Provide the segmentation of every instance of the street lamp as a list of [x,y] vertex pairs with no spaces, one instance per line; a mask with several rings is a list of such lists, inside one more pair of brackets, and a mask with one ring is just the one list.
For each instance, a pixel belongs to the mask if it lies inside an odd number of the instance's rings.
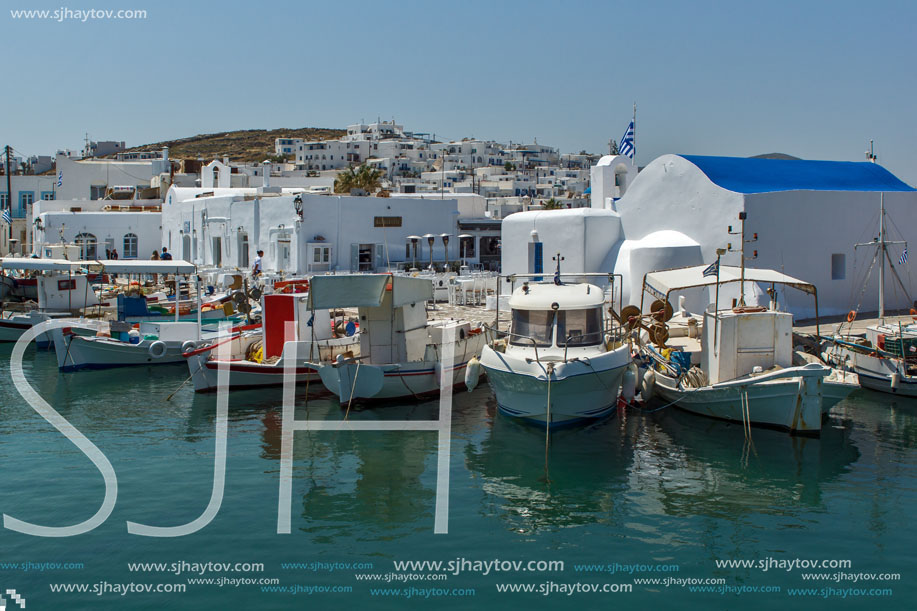
[[436,236],[432,234],[425,234],[423,237],[427,239],[429,245],[430,251],[430,264],[429,269],[434,270],[433,252],[433,248]]
[[418,241],[422,239],[420,236],[415,235],[411,235],[406,237],[412,244],[412,251],[413,255],[412,262],[412,268],[416,269],[417,264],[416,264],[418,244]]

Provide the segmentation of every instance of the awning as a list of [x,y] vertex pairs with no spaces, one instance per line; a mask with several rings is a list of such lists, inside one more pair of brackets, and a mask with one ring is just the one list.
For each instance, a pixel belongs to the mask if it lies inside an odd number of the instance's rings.
[[151,260],[131,259],[119,260],[107,260],[85,261],[81,262],[91,271],[95,272],[100,271],[114,273],[137,274],[147,273],[172,274],[194,274],[197,266],[183,260]]
[[0,266],[4,269],[14,269],[46,271],[76,272],[85,267],[92,272],[104,272],[134,274],[132,273],[189,274],[194,273],[196,269],[195,265],[182,260],[163,261],[153,260],[85,260],[73,261],[62,259],[20,258],[0,258]]
[[43,271],[77,271],[84,266],[84,262],[78,261],[71,261],[64,259],[50,259],[28,258],[6,257],[0,259],[0,268],[5,269],[36,270]]
[[[704,276],[703,272],[710,266],[704,265],[646,273],[644,280],[644,286],[645,290],[663,301],[669,293],[676,290],[715,285],[717,281],[717,275]],[[749,282],[787,285],[810,294],[815,294],[815,286],[811,284],[773,270],[750,268],[745,268],[745,281]],[[739,282],[742,275],[741,268],[736,266],[719,266],[719,284]]]
[[391,276],[387,275],[329,275],[325,276],[314,276],[311,280],[309,292],[309,309],[324,309],[346,307],[378,307],[382,302],[384,290]]
[[391,280],[393,296],[392,307],[398,307],[413,303],[423,302],[433,298],[433,284],[430,279],[401,276],[393,276],[389,274],[368,274],[364,275],[338,275],[314,276],[311,281],[309,296],[309,308],[314,309],[322,309],[348,307],[377,307],[381,305],[387,285]]

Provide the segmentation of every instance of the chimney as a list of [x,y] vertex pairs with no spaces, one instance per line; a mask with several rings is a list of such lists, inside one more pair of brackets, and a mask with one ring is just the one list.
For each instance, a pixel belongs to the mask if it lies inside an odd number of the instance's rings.
[[263,184],[261,185],[266,189],[270,187],[270,183],[271,165],[270,161],[266,160],[262,163]]

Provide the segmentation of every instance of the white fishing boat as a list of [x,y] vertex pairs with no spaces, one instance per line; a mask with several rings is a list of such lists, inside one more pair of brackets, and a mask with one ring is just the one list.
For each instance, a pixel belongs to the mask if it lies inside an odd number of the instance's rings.
[[865,338],[855,338],[838,334],[829,341],[825,351],[825,358],[840,368],[844,368],[855,372],[862,387],[876,391],[912,397],[917,397],[917,325],[911,324],[904,325],[878,324],[867,326]]
[[[857,388],[851,380],[820,362],[793,365],[792,314],[776,310],[775,285],[789,286],[815,296],[817,324],[817,292],[813,285],[772,270],[722,266],[717,264],[646,273],[642,291],[655,297],[648,334],[654,345],[645,345],[642,351],[650,366],[643,376],[641,387],[645,400],[655,394],[675,407],[698,414],[743,423],[747,428],[754,425],[784,429],[796,434],[819,435],[823,419],[830,407]],[[699,319],[691,317],[682,325],[665,325],[671,318],[670,293],[690,289],[716,288],[717,297]],[[744,295],[744,282],[770,285],[771,306],[742,306],[722,310],[718,308],[719,285],[741,282],[740,295]],[[638,314],[643,311],[643,297]]]
[[433,298],[433,286],[428,279],[381,274],[313,276],[308,303],[311,311],[348,307],[358,308],[360,330],[360,355],[349,358],[341,355],[332,363],[313,362],[312,366],[318,370],[323,384],[343,402],[355,400],[390,400],[431,396],[439,393],[441,372],[445,366],[445,384],[453,386],[465,384],[465,369],[471,358],[480,356],[484,341],[482,329],[461,321],[427,321],[425,303]]
[[[73,371],[83,369],[101,369],[130,366],[170,364],[185,364],[183,353],[196,349],[201,343],[215,340],[223,335],[220,331],[209,331],[202,328],[200,310],[198,306],[198,322],[179,322],[180,311],[177,307],[172,322],[138,322],[139,330],[133,330],[130,322],[114,321],[110,323],[81,324],[76,323],[69,328],[57,328],[49,331],[53,340],[59,368],[64,371]],[[180,295],[180,275],[192,275],[196,270],[194,265],[181,260],[163,261],[126,260],[83,262],[91,268],[106,272],[133,274],[175,274],[176,294]],[[95,336],[81,336],[72,331],[76,326],[98,330]]]
[[[622,379],[632,360],[629,346],[620,341],[620,328],[613,328],[609,319],[604,317],[605,294],[599,286],[582,282],[562,283],[558,263],[558,271],[553,282],[526,282],[512,293],[509,303],[512,313],[512,326],[507,336],[484,347],[481,362],[501,413],[550,427],[600,419],[612,415],[615,411]],[[609,274],[578,274],[577,276],[601,276],[610,281]]]
[[[884,193],[880,197],[879,233],[878,240],[854,246],[876,248],[870,270],[878,261],[878,324],[866,326],[865,337],[853,337],[850,332],[858,313],[854,310],[848,313],[847,322],[850,326],[845,334],[843,322],[836,330],[832,337],[823,338],[823,357],[837,367],[855,372],[862,387],[876,391],[905,396],[917,396],[917,325],[912,322],[905,324],[890,324],[885,321],[885,267],[886,261],[906,295],[906,290],[898,275],[888,251],[888,245],[903,245],[904,249],[898,264],[904,264],[907,260],[907,242],[887,240],[885,220]],[[910,309],[911,316],[917,319],[917,311]],[[863,284],[869,281],[868,273]]]
[[229,389],[253,388],[282,385],[287,367],[293,366],[297,384],[311,381],[320,382],[317,370],[309,364],[318,361],[331,362],[341,355],[351,358],[359,354],[359,335],[355,324],[349,321],[333,322],[328,309],[309,311],[308,294],[293,294],[262,295],[263,324],[243,328],[243,333],[185,354],[196,392],[216,391],[218,383],[218,372],[221,367],[229,369]]
[[[31,298],[37,301],[37,308],[26,311],[7,310],[0,312],[0,342],[16,342],[26,330],[39,323],[52,318],[59,319],[70,319],[76,323],[81,320],[73,314],[99,304],[98,296],[92,288],[88,275],[83,272],[84,262],[59,259],[46,259],[8,257],[0,259],[0,269],[26,271],[35,275],[27,280],[34,289],[34,294]],[[44,333],[36,337],[36,345],[40,348],[48,348],[51,343],[50,334]],[[14,281],[11,276],[3,276],[5,280]],[[19,284],[26,281],[18,279]]]

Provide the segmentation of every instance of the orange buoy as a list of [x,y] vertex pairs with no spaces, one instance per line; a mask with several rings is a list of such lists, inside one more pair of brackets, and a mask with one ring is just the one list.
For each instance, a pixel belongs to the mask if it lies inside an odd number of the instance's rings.
[[847,317],[846,319],[848,323],[852,323],[856,318],[857,313],[853,310],[852,310],[848,312]]

